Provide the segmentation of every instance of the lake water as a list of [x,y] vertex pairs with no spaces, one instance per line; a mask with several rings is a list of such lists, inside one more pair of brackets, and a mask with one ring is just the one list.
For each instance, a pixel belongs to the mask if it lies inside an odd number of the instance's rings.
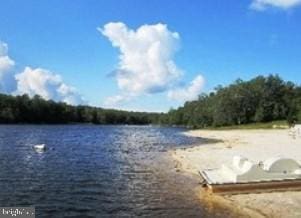
[[[182,134],[183,129],[142,126],[106,126],[84,125],[0,125],[0,206],[36,206],[37,217],[190,217],[220,217],[231,216],[225,211],[213,206],[209,208],[201,204],[194,189],[198,184],[195,180],[176,172],[172,161],[168,158],[167,150],[179,147],[190,146],[196,142],[200,143],[200,139],[187,137]],[[45,143],[49,149],[44,153],[38,154],[32,148],[33,144]]]

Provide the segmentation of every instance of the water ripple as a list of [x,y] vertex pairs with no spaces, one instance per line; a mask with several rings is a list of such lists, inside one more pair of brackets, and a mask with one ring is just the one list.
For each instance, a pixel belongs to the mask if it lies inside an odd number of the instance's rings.
[[[196,143],[197,139],[187,137],[181,134],[182,129],[141,126],[122,126],[64,125],[49,126],[19,125],[0,125],[0,206],[36,206],[37,217],[133,217],[137,216],[150,217],[182,217],[197,216],[209,214],[207,210],[200,205],[191,188],[185,185],[186,180],[173,173],[173,166],[167,161],[163,157],[167,150],[174,147],[188,145]],[[45,143],[49,149],[44,153],[38,154],[32,148],[33,144]]]

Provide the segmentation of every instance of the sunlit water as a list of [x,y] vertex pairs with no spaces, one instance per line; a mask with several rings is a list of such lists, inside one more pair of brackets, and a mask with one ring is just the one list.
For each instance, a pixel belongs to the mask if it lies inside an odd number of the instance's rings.
[[[200,139],[185,137],[182,133],[183,129],[140,126],[114,126],[70,125],[38,126],[32,125],[0,125],[0,206],[36,206],[37,217],[135,217],[139,216],[146,217],[192,217],[231,216],[224,211],[217,209],[208,208],[201,203],[194,189],[199,184],[193,179],[183,176],[174,169],[173,162],[168,158],[167,151],[174,148],[190,146],[196,142],[200,143]],[[39,154],[32,149],[32,145],[45,143],[48,149],[45,153]]]

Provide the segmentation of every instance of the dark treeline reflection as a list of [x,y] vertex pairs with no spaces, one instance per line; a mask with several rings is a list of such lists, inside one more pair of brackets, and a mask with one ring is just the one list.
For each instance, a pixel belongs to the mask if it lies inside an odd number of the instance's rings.
[[260,76],[248,81],[238,80],[226,87],[218,86],[212,93],[200,95],[198,100],[194,101],[186,102],[183,107],[176,109],[172,109],[167,113],[132,112],[86,106],[72,106],[65,103],[60,103],[49,100],[45,100],[38,96],[31,98],[26,95],[18,96],[13,96],[0,94],[0,123],[45,123],[49,124],[62,123],[83,123],[106,124],[157,124],[186,126],[198,128],[246,124],[260,122],[266,122],[278,120],[287,120],[289,123],[301,121],[301,87],[291,82],[286,82],[277,75],[271,75],[266,77]]

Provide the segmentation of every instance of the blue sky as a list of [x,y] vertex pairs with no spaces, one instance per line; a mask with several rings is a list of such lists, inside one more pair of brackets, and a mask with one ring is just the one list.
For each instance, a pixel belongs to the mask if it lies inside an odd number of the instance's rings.
[[[9,91],[15,94],[27,92],[34,95],[37,90],[24,83],[32,76],[46,76],[51,82],[44,84],[46,88],[54,84],[61,90],[63,86],[73,87],[64,92],[64,98],[59,98],[59,94],[45,94],[46,97],[61,100],[69,99],[74,92],[91,105],[120,108],[133,110],[166,111],[171,107],[177,107],[190,97],[201,92],[208,92],[219,84],[226,85],[238,78],[249,79],[260,74],[278,73],[282,78],[301,84],[301,8],[299,0],[270,0],[201,0],[185,1],[176,0],[154,1],[130,0],[124,1],[74,0],[55,0],[49,1],[25,0],[23,1],[2,1],[0,9],[0,41],[6,45],[8,51],[2,53],[2,57],[8,57],[14,62],[5,74],[18,75],[17,91]],[[166,78],[160,85],[152,83],[147,87],[132,89],[133,84],[146,85],[154,78],[149,75],[149,80],[129,81],[128,86],[118,84],[131,69],[124,70],[125,63],[121,62],[119,58],[122,45],[113,47],[112,34],[103,32],[106,24],[116,24],[117,21],[123,24],[127,30],[134,32],[145,24],[147,31],[157,31],[158,23],[165,24],[162,34],[169,33],[166,40],[177,45],[171,45],[171,55],[167,55],[166,62],[172,61],[176,66],[179,74],[172,78],[173,72],[166,73]],[[106,99],[117,96],[123,99],[115,105],[106,105]],[[10,83],[2,77],[2,85]],[[131,58],[130,51],[123,56]],[[165,45],[161,42],[161,49],[166,49]],[[161,40],[160,36],[151,40]],[[141,40],[142,44],[150,38]],[[174,37],[173,33],[177,33],[179,37]],[[125,77],[128,81],[134,78]],[[132,61],[141,62],[137,58]],[[188,89],[195,84],[194,89]],[[133,76],[142,74],[137,72]],[[8,92],[7,88],[1,91]],[[158,73],[155,68],[153,73]],[[54,77],[60,74],[60,78]]]

